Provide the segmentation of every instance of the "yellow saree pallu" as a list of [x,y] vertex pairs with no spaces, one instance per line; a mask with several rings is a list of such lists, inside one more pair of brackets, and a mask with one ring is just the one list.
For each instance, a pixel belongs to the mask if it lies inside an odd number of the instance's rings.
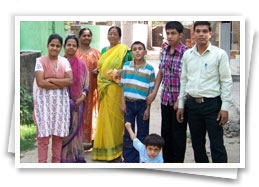
[[122,69],[123,63],[124,58],[128,48],[126,45],[119,44],[114,47],[106,52],[102,55],[98,62],[98,67],[99,71],[97,83],[98,84],[99,100],[99,110],[96,129],[96,133],[94,143],[92,155],[92,160],[105,160],[109,161],[118,158],[122,153],[123,142],[124,126],[124,119],[123,115],[120,110],[121,100],[121,87],[111,79],[113,78],[106,73],[113,69]]

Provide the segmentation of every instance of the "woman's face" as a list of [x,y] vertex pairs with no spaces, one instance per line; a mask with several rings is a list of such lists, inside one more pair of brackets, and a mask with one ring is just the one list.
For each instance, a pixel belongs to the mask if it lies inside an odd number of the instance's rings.
[[92,40],[92,36],[89,30],[85,29],[87,30],[84,30],[82,34],[79,38],[80,44],[90,45],[90,44]]
[[74,56],[77,50],[77,43],[75,39],[68,39],[66,44],[64,48],[65,49],[65,53],[70,56]]
[[48,50],[48,54],[53,57],[57,57],[59,54],[61,50],[61,46],[62,48],[60,41],[57,39],[53,39],[47,46]]
[[109,31],[108,35],[108,39],[111,45],[115,45],[119,43],[120,39],[121,39],[117,30],[118,29],[113,28]]

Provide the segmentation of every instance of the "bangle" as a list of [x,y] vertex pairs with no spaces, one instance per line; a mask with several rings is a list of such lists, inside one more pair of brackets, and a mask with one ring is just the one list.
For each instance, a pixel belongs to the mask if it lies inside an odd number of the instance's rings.
[[86,98],[86,93],[84,92],[82,92],[82,96],[83,94]]

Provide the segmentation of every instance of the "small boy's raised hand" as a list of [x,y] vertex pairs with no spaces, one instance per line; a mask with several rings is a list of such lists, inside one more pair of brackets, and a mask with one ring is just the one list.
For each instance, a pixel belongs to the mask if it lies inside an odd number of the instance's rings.
[[131,127],[131,123],[130,122],[126,122],[125,125],[126,129],[130,129]]
[[130,136],[131,140],[133,140],[137,137],[136,136],[133,131],[131,127],[131,123],[130,122],[126,122],[125,125],[126,128]]

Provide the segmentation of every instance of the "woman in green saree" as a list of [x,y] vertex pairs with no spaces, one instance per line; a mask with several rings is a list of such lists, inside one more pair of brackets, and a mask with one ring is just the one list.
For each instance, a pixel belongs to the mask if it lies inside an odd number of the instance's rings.
[[108,39],[111,46],[103,48],[100,58],[98,62],[98,71],[99,71],[97,80],[99,96],[99,110],[96,129],[96,133],[94,141],[92,156],[92,160],[103,160],[110,161],[121,157],[122,153],[123,144],[124,124],[124,120],[123,115],[120,111],[121,97],[121,88],[118,83],[120,78],[122,66],[123,66],[124,62],[132,60],[131,54],[127,46],[123,44],[120,44],[121,34],[121,28],[114,26],[109,29],[108,34]]

